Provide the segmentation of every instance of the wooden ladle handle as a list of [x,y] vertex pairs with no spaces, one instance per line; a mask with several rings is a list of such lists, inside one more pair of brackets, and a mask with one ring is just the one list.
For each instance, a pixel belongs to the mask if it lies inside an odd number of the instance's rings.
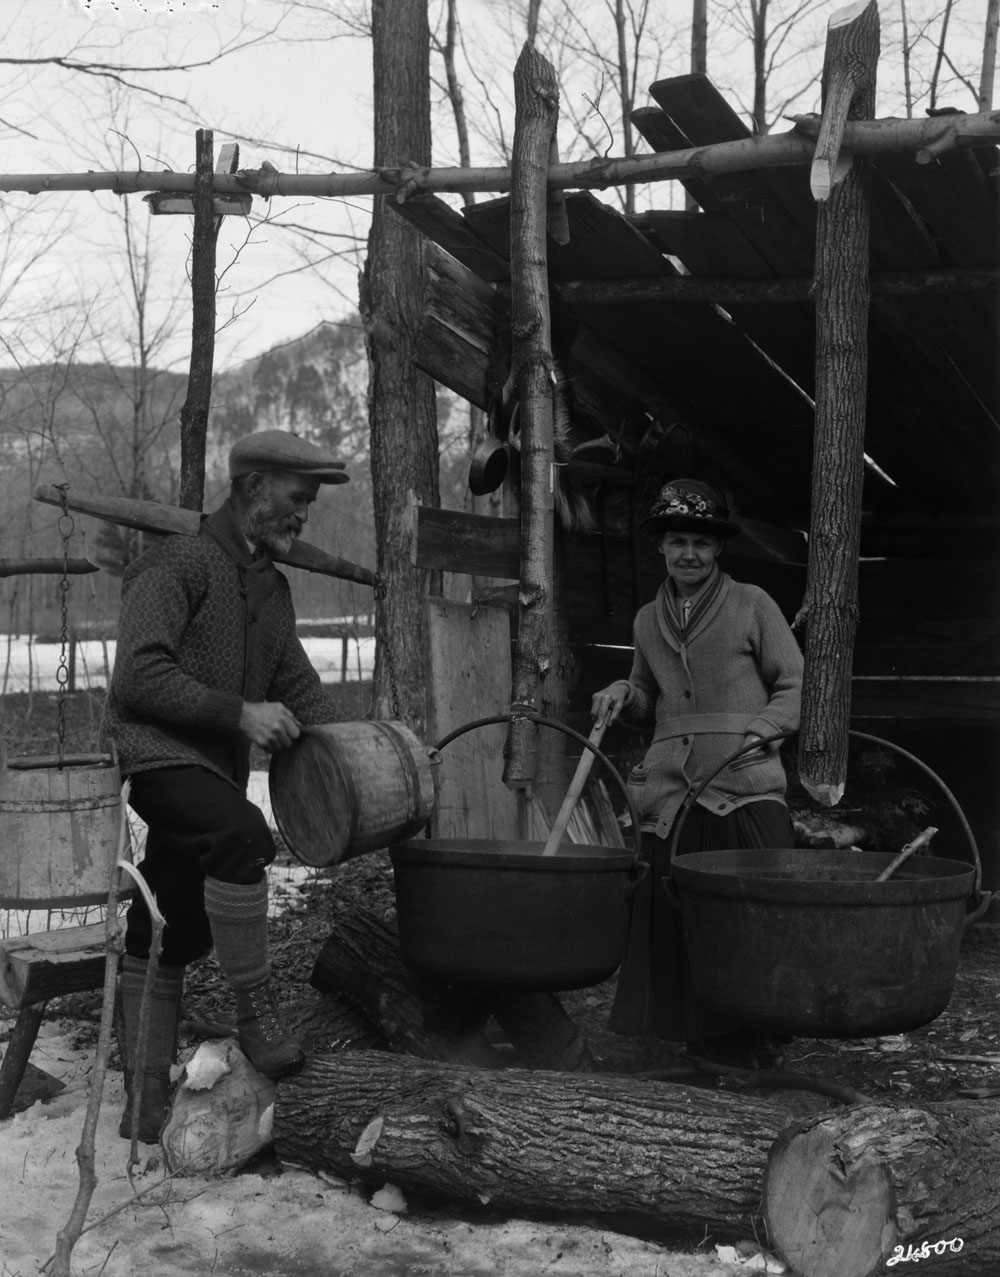
[[[594,753],[586,749],[581,757],[554,824],[549,835],[542,853],[543,856],[554,855],[558,849],[583,790],[595,758]],[[608,719],[603,715],[595,723],[588,738],[589,743],[595,747],[599,746],[608,725]]]

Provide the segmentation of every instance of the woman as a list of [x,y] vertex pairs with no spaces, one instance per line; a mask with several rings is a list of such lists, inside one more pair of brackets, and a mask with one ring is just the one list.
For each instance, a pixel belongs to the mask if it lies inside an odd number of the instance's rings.
[[[690,1051],[721,1061],[754,1065],[774,1061],[766,1042],[700,1003],[691,990],[679,913],[667,899],[659,880],[668,872],[671,832],[685,796],[740,747],[799,727],[802,654],[776,603],[760,587],[734,581],[717,566],[725,540],[738,532],[720,493],[707,483],[678,478],[664,485],[640,529],[657,539],[668,573],[654,601],[641,608],[634,623],[634,656],[631,674],[594,694],[593,716],[654,725],[653,739],[643,761],[628,776],[642,823],[642,856],[652,867],[635,897],[626,952],[609,1023],[612,1031],[687,1042]],[[712,780],[685,818],[677,853],[744,847],[792,847],[793,834],[784,797],[786,782],[777,742],[749,751]]]

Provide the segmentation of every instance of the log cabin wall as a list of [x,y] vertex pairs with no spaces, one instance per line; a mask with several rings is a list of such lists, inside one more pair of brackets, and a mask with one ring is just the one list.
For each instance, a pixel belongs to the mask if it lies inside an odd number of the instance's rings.
[[[815,342],[811,301],[815,215],[805,166],[684,181],[697,211],[650,211],[628,219],[587,192],[567,197],[570,243],[549,246],[554,342],[564,379],[568,422],[559,475],[588,519],[562,536],[575,683],[570,712],[584,716],[592,689],[628,671],[632,616],[663,579],[657,557],[635,526],[663,478],[687,472],[722,486],[746,531],[726,552],[727,570],[772,592],[791,620],[803,595],[810,500]],[[1000,886],[1000,513],[1000,380],[997,375],[1000,260],[996,146],[948,152],[922,165],[902,153],[875,157],[872,177],[870,355],[859,623],[853,672],[852,725],[901,743],[937,770],[965,808],[981,846],[987,887]],[[434,376],[484,409],[506,375],[509,205],[503,198],[457,210],[424,195],[400,208],[435,244],[418,363]],[[652,150],[666,151],[747,137],[746,127],[703,75],[660,81],[649,90],[655,104],[635,111],[634,121]],[[478,520],[425,511],[421,530],[426,563],[494,577],[498,588],[517,580],[517,527],[481,529]]]

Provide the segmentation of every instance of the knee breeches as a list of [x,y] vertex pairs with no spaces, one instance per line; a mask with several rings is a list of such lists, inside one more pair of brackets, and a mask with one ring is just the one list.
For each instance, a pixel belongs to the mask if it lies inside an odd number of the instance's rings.
[[[208,876],[230,883],[252,884],[260,881],[275,855],[275,844],[262,811],[234,786],[213,773],[197,766],[160,769],[136,774],[131,778],[129,804],[148,827],[144,856],[139,868],[150,887],[165,921],[162,960],[170,965],[182,965],[209,953],[213,943],[204,904],[204,879]],[[151,933],[149,912],[139,896],[128,909],[125,947],[130,956],[148,957]]]

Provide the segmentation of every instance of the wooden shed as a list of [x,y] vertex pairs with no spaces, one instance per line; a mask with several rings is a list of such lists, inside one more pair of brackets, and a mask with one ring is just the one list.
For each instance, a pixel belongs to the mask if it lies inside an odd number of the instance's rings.
[[[746,531],[727,549],[726,570],[769,590],[792,620],[804,593],[813,458],[815,322],[812,294],[816,216],[806,164],[683,180],[689,206],[628,217],[587,191],[566,196],[569,242],[547,244],[554,353],[563,383],[557,397],[566,414],[556,458],[567,509],[560,537],[565,621],[572,658],[569,710],[582,727],[592,690],[629,671],[632,617],[662,581],[662,564],[636,525],[663,479],[687,473],[717,482]],[[946,151],[921,164],[902,152],[873,155],[871,180],[869,363],[859,596],[860,612],[852,675],[851,725],[897,741],[936,769],[959,798],[980,843],[988,887],[1000,883],[1000,537],[1000,454],[998,150],[993,144]],[[415,359],[426,372],[499,420],[498,403],[510,370],[509,202],[506,197],[455,209],[425,194],[400,205],[400,212],[432,242],[425,318]],[[501,516],[419,510],[419,565],[475,574],[500,592],[519,576],[516,488],[511,484]],[[704,75],[685,75],[652,85],[653,105],[635,111],[634,122],[654,151],[681,150],[749,137],[746,126]]]

